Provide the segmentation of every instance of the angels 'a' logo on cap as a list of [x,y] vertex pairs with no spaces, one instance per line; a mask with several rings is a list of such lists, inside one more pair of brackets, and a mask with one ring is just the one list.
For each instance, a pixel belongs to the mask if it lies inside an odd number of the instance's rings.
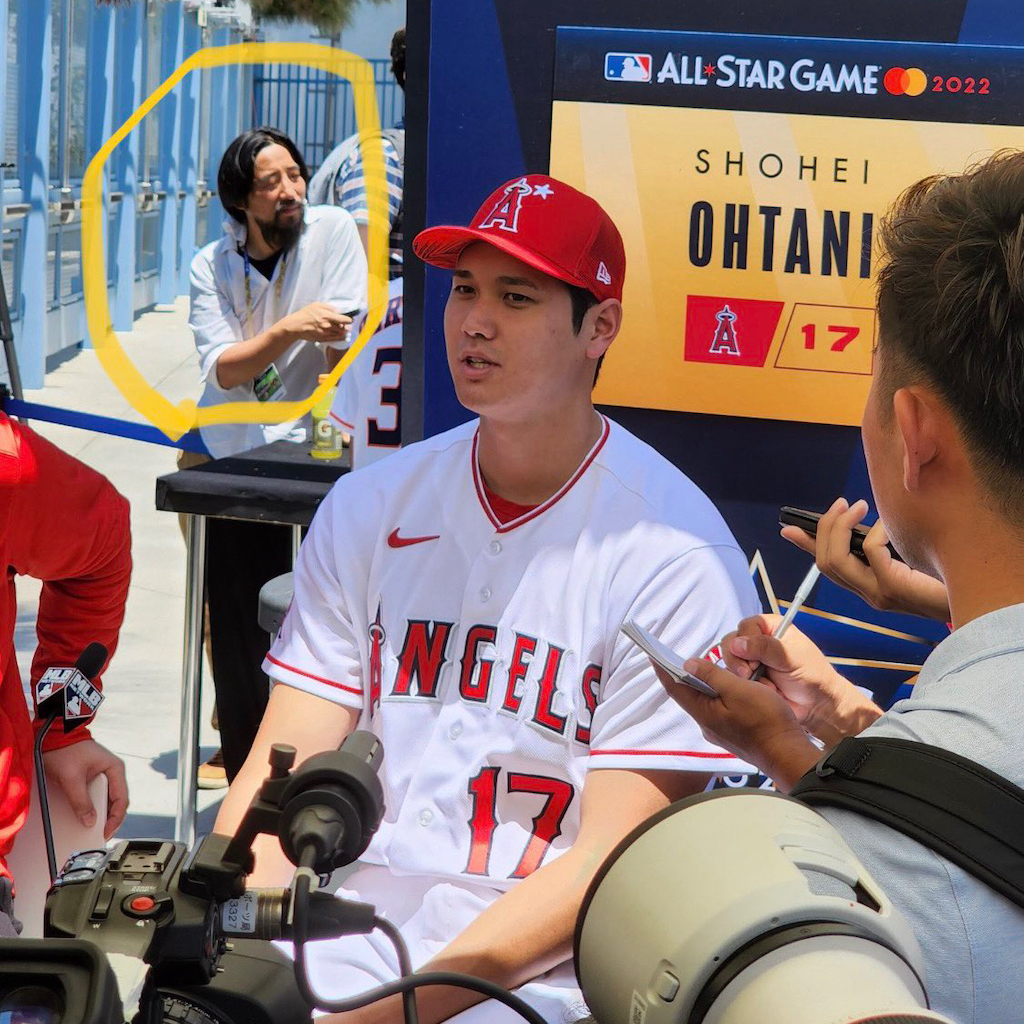
[[506,185],[498,199],[475,227],[479,230],[496,228],[513,233],[518,233],[518,223],[523,199],[533,194],[546,200],[554,191],[550,185],[545,183],[533,186],[525,176]]
[[596,279],[606,285],[611,285],[612,279],[610,274],[604,262],[602,260],[599,264],[596,274]]

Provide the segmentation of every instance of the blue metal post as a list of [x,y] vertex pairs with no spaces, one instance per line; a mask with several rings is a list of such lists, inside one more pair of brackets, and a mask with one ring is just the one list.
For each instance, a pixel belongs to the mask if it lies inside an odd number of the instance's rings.
[[[172,303],[177,293],[177,234],[179,175],[178,159],[181,135],[181,84],[161,100],[159,174],[167,196],[161,206],[157,301],[161,303]],[[166,79],[182,62],[183,30],[183,12],[180,0],[166,3],[163,20],[163,37],[161,43],[161,80]]]
[[[85,110],[86,121],[85,130],[86,166],[113,132],[113,91],[111,85],[114,81],[115,17],[109,7],[90,7],[90,25],[86,68],[87,80],[86,84],[87,94]],[[109,211],[109,199],[111,172],[111,162],[116,161],[116,156],[108,163],[103,180],[103,194],[104,210]],[[115,242],[111,229],[110,216],[102,218],[106,235],[104,250],[105,255]],[[85,347],[92,347],[86,323],[83,332]],[[105,259],[103,273],[107,277],[107,264]]]
[[[116,245],[117,255],[113,321],[114,330],[131,330],[134,313],[134,286],[136,262],[137,181],[141,132],[137,126],[113,153],[112,158],[116,173],[112,187],[122,193],[116,224]],[[142,98],[142,52],[145,45],[145,4],[136,3],[116,10],[117,25],[118,73],[115,77],[117,87],[115,124],[120,125],[138,108]]]
[[[208,187],[215,192],[209,201],[208,216],[211,237],[219,237],[221,223],[227,215],[216,193],[217,172],[224,152],[232,136],[228,136],[228,113],[226,99],[228,79],[232,69],[228,67],[212,68],[209,81],[211,94],[208,141]],[[229,32],[225,28],[214,31],[212,43],[215,47],[225,45],[229,42]]]
[[[179,213],[180,220],[178,242],[179,246],[177,294],[189,294],[189,268],[196,246],[196,226],[197,215],[196,192],[198,173],[200,112],[202,71],[194,71],[182,81],[179,173],[181,187],[185,193]],[[191,14],[184,17],[184,38],[181,58],[186,59],[202,47],[201,33],[196,16]]]
[[[226,113],[225,130],[226,136],[223,148],[240,133],[240,88],[241,68],[238,64],[227,68],[227,85],[225,97],[225,105]],[[233,30],[229,35],[229,40],[233,43],[240,40],[235,37],[239,34]]]
[[42,387],[44,383],[46,346],[46,317],[48,305],[48,282],[52,282],[52,275],[47,273],[49,186],[50,172],[50,97],[52,64],[51,41],[51,0],[19,0],[19,48],[20,134],[19,175],[22,185],[24,202],[30,206],[23,228],[23,259],[20,301],[23,315],[21,334],[17,351],[23,386],[27,389]]

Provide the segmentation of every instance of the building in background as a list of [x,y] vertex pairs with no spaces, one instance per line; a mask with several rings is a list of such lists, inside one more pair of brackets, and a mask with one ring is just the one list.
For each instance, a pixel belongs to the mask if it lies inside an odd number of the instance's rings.
[[[9,300],[23,386],[41,388],[46,371],[88,343],[84,312],[81,254],[81,181],[91,157],[157,86],[196,49],[264,38],[327,42],[308,26],[256,22],[245,0],[140,0],[112,7],[92,0],[0,0],[0,25],[7,24],[7,47],[0,46],[0,108],[4,116],[0,200],[3,281]],[[337,141],[354,131],[354,113],[348,84],[310,68],[274,65],[215,68],[188,76],[112,154],[104,170],[108,296],[115,330],[128,331],[137,313],[188,292],[188,270],[193,252],[219,232],[223,213],[214,191],[218,161],[228,142],[242,129],[262,123],[275,124],[299,141],[313,170]],[[363,3],[338,43],[372,61],[383,127],[393,124],[403,116],[401,92],[390,76],[390,35],[404,20],[404,2],[376,4]],[[0,359],[0,381],[6,381],[6,367]]]

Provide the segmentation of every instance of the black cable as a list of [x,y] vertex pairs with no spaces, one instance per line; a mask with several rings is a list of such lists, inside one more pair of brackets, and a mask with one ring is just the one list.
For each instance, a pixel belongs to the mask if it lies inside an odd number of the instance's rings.
[[[412,968],[407,946],[397,927],[389,921],[381,917],[375,915],[374,920],[375,927],[388,937],[395,949],[399,964],[400,977],[404,978],[412,975]],[[414,989],[406,989],[402,994],[405,1024],[419,1024],[418,1012]]]
[[[403,1006],[409,1022],[409,1004],[405,997],[417,988],[431,986],[459,987],[480,993],[505,1004],[530,1024],[547,1024],[543,1017],[523,1000],[495,983],[471,976],[452,972],[429,972],[413,974],[344,1000],[326,1000],[315,994],[309,982],[306,969],[305,946],[308,929],[309,873],[297,871],[293,883],[293,925],[294,969],[297,987],[307,1005],[329,1012],[347,1012],[398,994],[403,995]],[[406,973],[411,967],[405,945],[397,929],[391,923],[375,916],[375,923],[395,944],[401,970]],[[311,868],[317,857],[313,846],[305,846],[298,866]],[[413,1004],[411,1021],[416,1021],[416,1010]]]
[[[319,1003],[319,998],[313,991],[308,981],[305,959],[305,946],[308,930],[308,913],[310,889],[310,878],[307,872],[297,871],[293,879],[293,926],[294,970],[297,986],[304,1001],[311,1007],[316,1007]],[[316,859],[316,851],[312,844],[307,844],[301,852],[299,867],[311,868]]]
[[49,811],[44,763],[42,757],[42,745],[59,712],[54,711],[37,734],[34,746],[34,762],[38,788],[38,794],[49,873],[51,883],[56,879],[57,869],[51,821]]
[[[432,986],[446,986],[463,988],[480,993],[505,1004],[530,1024],[548,1024],[541,1015],[522,999],[494,983],[473,976],[452,972],[424,972],[391,982],[357,996],[344,1000],[331,1001],[316,999],[315,1006],[327,1012],[345,1012],[360,1008],[388,997],[421,987]],[[299,967],[296,959],[296,972]]]

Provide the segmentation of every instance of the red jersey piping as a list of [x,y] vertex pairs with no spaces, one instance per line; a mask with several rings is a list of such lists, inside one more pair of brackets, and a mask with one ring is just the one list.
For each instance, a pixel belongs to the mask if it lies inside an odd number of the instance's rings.
[[271,663],[294,673],[362,697],[363,693],[361,689],[357,689],[324,677],[322,677],[287,664],[274,657],[272,654],[268,653],[266,657]]
[[353,425],[348,423],[342,419],[334,412],[330,410],[329,416],[352,433],[355,429]]
[[498,533],[506,533],[525,524],[548,510],[567,493],[583,475],[595,459],[607,440],[610,432],[610,423],[602,414],[603,429],[599,439],[573,475],[557,492],[544,502],[518,518],[504,524],[496,517],[486,497],[479,471],[478,460],[478,445],[479,431],[474,435],[471,455],[473,476],[477,495],[484,512]]
[[738,759],[736,755],[729,753],[722,753],[706,751],[668,750],[611,749],[604,750],[591,750],[589,756],[619,755],[638,756],[681,756],[714,759]]

